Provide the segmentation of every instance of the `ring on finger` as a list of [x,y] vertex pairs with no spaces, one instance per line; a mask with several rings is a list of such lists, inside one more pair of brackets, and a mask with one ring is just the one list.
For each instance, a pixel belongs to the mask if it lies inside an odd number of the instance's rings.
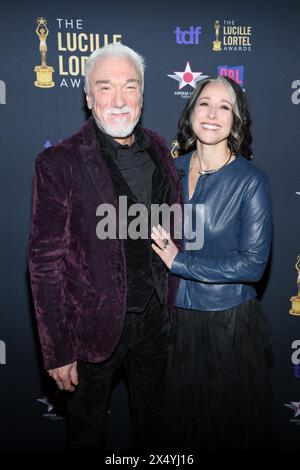
[[169,240],[166,238],[165,238],[162,240],[163,244],[163,249],[165,249],[169,244]]

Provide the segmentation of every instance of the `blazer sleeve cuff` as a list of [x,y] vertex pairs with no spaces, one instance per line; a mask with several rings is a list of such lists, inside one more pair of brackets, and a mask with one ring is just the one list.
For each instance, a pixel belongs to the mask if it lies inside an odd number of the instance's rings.
[[171,273],[178,276],[183,277],[185,276],[186,270],[186,254],[184,253],[178,253],[174,259],[174,260],[171,267]]

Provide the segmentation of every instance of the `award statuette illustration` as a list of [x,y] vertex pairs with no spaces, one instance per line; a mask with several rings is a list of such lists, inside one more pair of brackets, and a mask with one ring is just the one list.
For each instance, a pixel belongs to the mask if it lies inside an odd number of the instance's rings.
[[216,20],[214,26],[215,27],[216,39],[217,40],[213,41],[213,51],[221,51],[221,41],[219,39],[220,21],[218,20]]
[[52,79],[52,75],[54,71],[53,67],[47,66],[46,61],[47,46],[46,42],[49,31],[47,27],[47,19],[40,17],[37,19],[37,23],[36,34],[38,35],[40,42],[39,48],[41,56],[41,66],[35,66],[34,71],[36,72],[36,76],[37,80],[34,83],[35,86],[42,88],[52,88],[55,84]]
[[172,145],[171,154],[173,158],[177,158],[179,155],[180,148],[179,144],[177,140],[173,140],[172,143]]
[[292,307],[290,311],[289,309],[289,313],[293,315],[297,315],[300,316],[300,255],[297,255],[297,260],[295,266],[298,273],[297,282],[297,284],[298,292],[296,296],[291,297]]

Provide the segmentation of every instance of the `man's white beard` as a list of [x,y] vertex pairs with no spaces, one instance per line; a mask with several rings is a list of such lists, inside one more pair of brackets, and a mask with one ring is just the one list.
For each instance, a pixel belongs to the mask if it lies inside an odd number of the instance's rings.
[[108,135],[113,138],[125,138],[131,135],[133,132],[139,120],[139,118],[134,121],[126,126],[119,124],[121,125],[115,125],[113,126],[108,124],[104,122],[100,122],[97,118],[93,112],[94,118],[99,128],[105,132]]
[[[102,130],[108,135],[113,138],[125,138],[130,136],[133,132],[140,118],[140,116],[130,123],[126,125],[121,123],[119,124],[111,125],[104,121],[100,122],[95,114],[93,110],[92,111],[93,115],[98,127]],[[120,110],[119,109],[115,110],[113,109],[106,111],[104,117],[114,113],[115,114],[122,114],[126,112],[133,112],[130,108],[125,107]]]

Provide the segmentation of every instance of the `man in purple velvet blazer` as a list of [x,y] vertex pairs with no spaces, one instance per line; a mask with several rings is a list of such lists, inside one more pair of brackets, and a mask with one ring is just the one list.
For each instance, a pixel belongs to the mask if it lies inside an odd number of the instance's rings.
[[[171,204],[181,203],[178,178],[164,140],[157,134],[139,126],[142,104],[144,68],[143,58],[131,49],[121,44],[111,44],[94,52],[86,62],[86,100],[92,116],[77,134],[42,152],[37,158],[34,182],[33,209],[29,251],[30,276],[37,321],[45,367],[60,389],[72,392],[68,400],[67,436],[69,448],[88,449],[104,446],[104,432],[113,375],[123,365],[128,379],[134,434],[134,445],[141,448],[157,444],[156,438],[162,415],[161,401],[163,381],[169,341],[169,318],[172,313],[178,280],[170,275],[158,256],[151,249],[150,237],[121,237],[118,216],[114,217],[109,208],[120,210],[120,198],[125,198],[130,211],[138,203],[150,210],[156,204]],[[110,224],[109,236],[103,238],[103,227]],[[132,215],[127,217],[127,222],[132,221]]]

